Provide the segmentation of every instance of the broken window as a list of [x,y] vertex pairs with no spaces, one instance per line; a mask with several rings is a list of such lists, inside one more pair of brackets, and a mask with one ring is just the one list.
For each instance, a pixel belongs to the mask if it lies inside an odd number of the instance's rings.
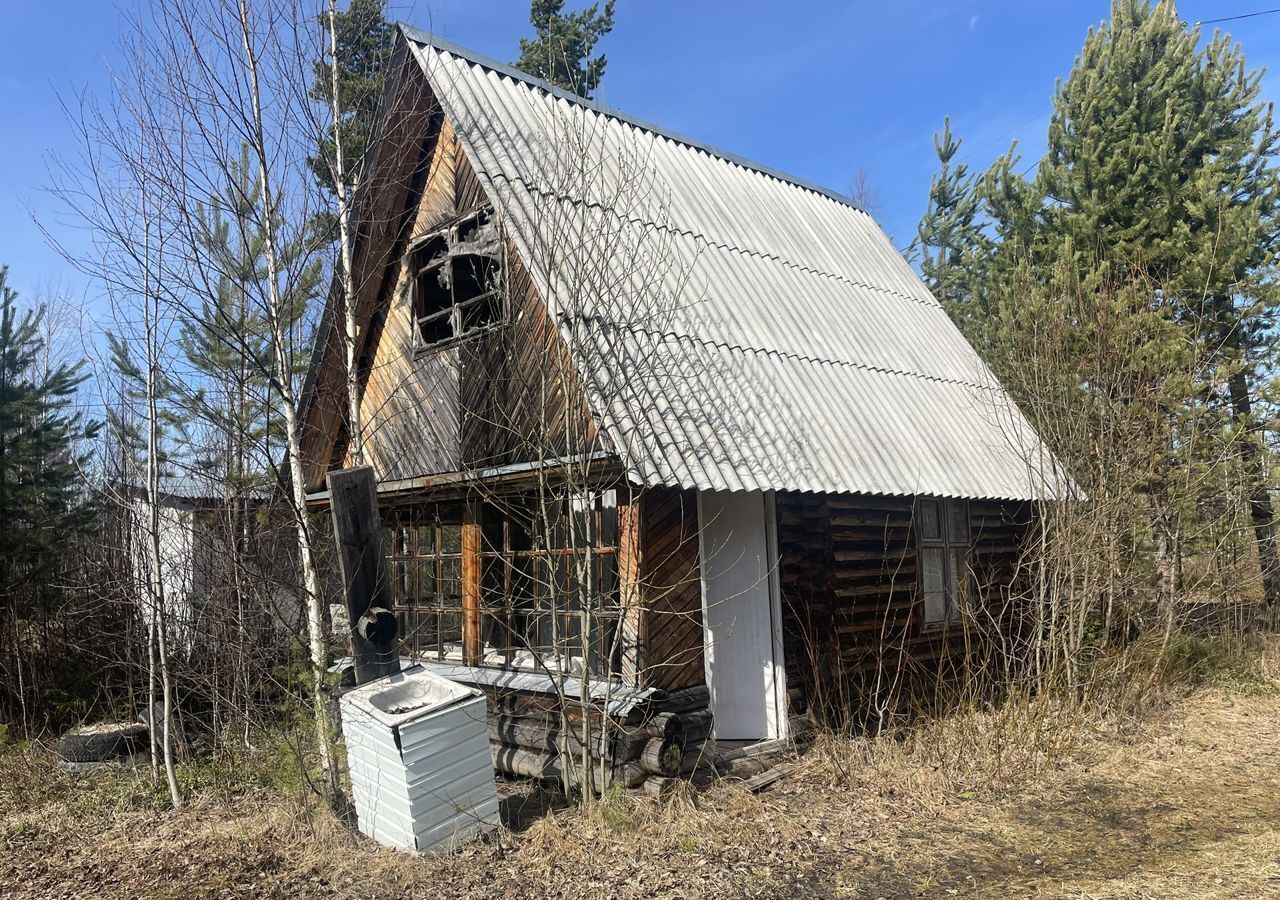
[[916,500],[915,527],[919,549],[924,628],[936,628],[960,622],[969,593],[970,579],[970,539],[968,502],[963,500],[923,497]]
[[431,348],[478,333],[503,321],[503,294],[501,290],[502,247],[495,224],[486,210],[467,217],[416,242],[411,249],[413,307],[416,324],[415,340],[418,349]]

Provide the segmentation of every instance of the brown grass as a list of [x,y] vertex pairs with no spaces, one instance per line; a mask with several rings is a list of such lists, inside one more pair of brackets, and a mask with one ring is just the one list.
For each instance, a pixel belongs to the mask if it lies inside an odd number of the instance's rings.
[[[1035,700],[974,712],[872,740],[823,738],[794,775],[759,797],[729,785],[659,801],[612,795],[590,808],[552,811],[519,832],[505,829],[446,858],[415,859],[350,835],[323,811],[265,788],[221,800],[198,796],[183,813],[162,812],[149,776],[105,775],[77,780],[57,773],[45,752],[0,755],[0,895],[19,897],[516,897],[714,897],[737,896],[1148,898],[1280,896],[1280,693],[1266,678],[1154,698],[1142,722],[1073,712],[1072,739],[1054,738]],[[1042,740],[1011,730],[1018,723],[1047,731]],[[1274,653],[1259,658],[1271,680],[1276,674]]]

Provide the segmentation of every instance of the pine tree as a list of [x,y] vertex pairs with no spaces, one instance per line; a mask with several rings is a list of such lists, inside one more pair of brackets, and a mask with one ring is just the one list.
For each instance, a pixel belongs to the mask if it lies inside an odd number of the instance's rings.
[[[201,470],[225,482],[235,497],[271,481],[270,469],[281,449],[279,398],[271,388],[272,346],[265,311],[261,308],[262,282],[267,276],[261,230],[253,224],[260,221],[258,191],[247,147],[242,149],[242,159],[233,168],[233,181],[223,192],[195,210],[199,242],[216,280],[210,291],[182,313],[178,346],[192,371],[194,390],[188,390],[180,402],[190,418],[209,427],[214,439],[194,461]],[[320,260],[315,259],[301,273],[287,315],[287,326],[292,328],[304,314],[307,302],[315,297],[322,277]],[[297,266],[306,250],[305,246],[284,247],[283,266]],[[298,357],[294,366],[305,369],[305,360]]]
[[7,285],[8,267],[0,267],[0,522],[0,589],[6,614],[22,613],[14,604],[36,605],[51,588],[71,536],[87,527],[91,508],[82,489],[81,470],[85,461],[76,444],[97,434],[97,423],[86,422],[71,406],[76,390],[84,379],[79,366],[48,365],[44,358],[46,343],[40,332],[44,310],[19,311],[17,293]]
[[919,223],[917,235],[921,273],[935,296],[970,339],[982,346],[978,333],[985,319],[982,313],[981,267],[988,250],[979,219],[980,201],[975,177],[964,163],[953,162],[962,142],[953,136],[948,116],[941,133],[935,133],[934,142],[940,168],[932,180],[926,213]]
[[[395,27],[384,18],[384,0],[350,0],[347,10],[336,14],[339,74],[338,88],[343,147],[348,177],[354,180],[359,174],[359,162],[364,159],[376,124],[395,36]],[[330,161],[336,152],[333,125],[322,140],[316,154],[308,162],[318,183],[331,194],[335,191]],[[320,58],[314,63],[311,97],[328,107],[331,102],[333,80],[327,58]],[[327,12],[321,21],[327,30]]]
[[576,13],[564,13],[564,0],[532,0],[530,18],[536,37],[520,39],[520,56],[514,66],[563,89],[590,99],[603,77],[607,63],[605,55],[591,56],[598,41],[612,30],[616,0],[606,0],[602,10],[598,3]]
[[[1165,438],[1148,448],[1153,458],[1144,481],[1131,487],[1151,498],[1157,565],[1179,530],[1178,518],[1207,503],[1238,502],[1231,497],[1186,495],[1185,486],[1222,493],[1221,484],[1233,482],[1251,520],[1267,599],[1280,603],[1280,567],[1263,432],[1271,424],[1261,403],[1274,353],[1280,176],[1271,107],[1260,99],[1260,72],[1249,69],[1239,46],[1220,34],[1201,46],[1200,33],[1179,19],[1172,1],[1114,0],[1110,20],[1090,31],[1071,72],[1055,91],[1046,151],[1032,179],[1013,148],[975,186],[963,182],[951,164],[954,153],[945,133],[938,146],[942,164],[921,229],[921,243],[934,250],[926,270],[952,314],[1001,374],[1015,383],[1020,357],[1049,318],[1068,314],[1054,308],[1053,296],[1074,296],[1064,366],[1099,338],[1091,320],[1127,332],[1136,356],[1128,374],[1113,372],[1105,388],[1095,372],[1074,371],[1066,381],[1119,409],[1146,405]],[[976,255],[950,252],[960,224],[986,242]],[[1235,468],[1223,478],[1189,477],[1181,487],[1173,483],[1173,472],[1194,473],[1209,465]],[[964,203],[971,186],[979,197],[975,226]],[[962,284],[969,305],[957,307],[952,290]],[[1161,370],[1171,374],[1157,385],[1150,376]],[[979,316],[970,315],[975,297],[981,303]],[[1173,585],[1177,579],[1161,572],[1161,581]],[[952,262],[960,272],[937,272]]]
[[1199,32],[1179,20],[1173,3],[1115,0],[1111,20],[1090,33],[1074,68],[1057,93],[1046,155],[1038,173],[1038,189],[1045,197],[1043,239],[1052,253],[1068,261],[1087,285],[1136,269],[1153,284],[1152,302],[1187,324],[1189,336],[1201,344],[1209,396],[1230,426],[1229,436],[1236,451],[1268,601],[1280,603],[1280,558],[1277,554],[1274,519],[1256,403],[1273,350],[1278,298],[1275,288],[1280,175],[1276,168],[1277,139],[1270,105],[1260,100],[1260,71],[1248,69],[1241,48],[1220,33],[1199,50]]

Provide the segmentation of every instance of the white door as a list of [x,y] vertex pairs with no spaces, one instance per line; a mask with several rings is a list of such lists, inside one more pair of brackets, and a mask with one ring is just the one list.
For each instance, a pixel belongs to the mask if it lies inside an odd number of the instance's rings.
[[699,492],[699,512],[702,598],[706,671],[714,717],[714,737],[719,740],[748,740],[784,737],[786,732],[784,669],[782,663],[774,495],[757,492]]

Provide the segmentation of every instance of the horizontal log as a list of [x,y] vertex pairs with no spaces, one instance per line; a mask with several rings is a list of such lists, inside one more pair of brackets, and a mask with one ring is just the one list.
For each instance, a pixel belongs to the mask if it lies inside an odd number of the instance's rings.
[[717,761],[714,745],[709,742],[693,746],[686,747],[680,763],[680,774],[686,775],[701,770],[715,770]]
[[[566,746],[573,753],[580,753],[583,746],[582,734],[576,731],[569,731],[565,740],[558,726],[547,727],[525,719],[501,719],[489,722],[489,737],[494,743],[515,745],[531,749],[558,752]],[[617,744],[605,734],[593,731],[590,743],[593,755],[614,759]],[[618,754],[620,759],[624,760],[630,757]]]
[[748,791],[755,793],[763,790],[795,771],[799,765],[798,761],[794,762],[784,762],[764,770],[758,774],[750,777],[742,784]]
[[897,548],[887,548],[882,544],[873,541],[867,542],[856,542],[848,541],[834,545],[833,557],[836,562],[884,561],[891,566],[895,563],[902,562],[909,558],[914,558],[914,553],[908,555],[903,553]]
[[683,738],[686,746],[691,746],[695,743],[703,741],[710,734],[713,722],[713,717],[710,710],[700,710],[682,715],[683,725]]
[[738,759],[748,758],[778,756],[786,752],[790,745],[787,738],[776,738],[761,741],[728,750],[718,754],[717,762],[731,762]]
[[[512,745],[490,745],[494,767],[501,772],[542,780],[562,781],[563,761],[559,754],[547,751],[539,751]],[[610,784],[619,784],[628,788],[638,786],[649,774],[635,763],[628,763],[606,769],[605,784],[601,783],[598,762],[592,766],[592,783],[598,792]],[[570,765],[570,782],[578,782],[576,759]]]
[[621,726],[614,740],[613,750],[615,763],[620,763],[626,761],[636,760],[639,756],[650,737],[646,730],[641,726],[635,725]]
[[838,635],[875,634],[882,634],[886,636],[899,636],[910,627],[910,618],[902,618],[887,621],[875,622],[848,623],[837,625],[835,630]]
[[833,592],[836,597],[844,599],[852,599],[870,597],[882,597],[887,598],[914,593],[916,586],[914,580],[909,582],[851,585],[837,587]]
[[900,498],[864,495],[833,495],[826,498],[827,507],[833,510],[844,509],[859,511],[880,511],[903,512],[910,514],[913,503],[911,498]]
[[717,771],[723,778],[745,779],[758,774],[766,770],[770,764],[766,758],[743,757],[727,761],[717,765]]
[[684,723],[680,713],[676,712],[662,712],[645,721],[644,728],[650,737],[671,739],[681,735],[684,729]]
[[640,766],[649,773],[667,776],[679,775],[684,754],[684,744],[682,739],[677,735],[673,736],[651,738],[644,748],[638,760]]
[[677,777],[670,777],[651,775],[641,783],[641,790],[647,795],[660,798],[667,796],[677,790],[681,784],[685,783],[684,779]]
[[697,685],[672,692],[666,697],[661,700],[651,701],[650,708],[654,711],[682,712],[691,710],[707,708],[710,703],[709,688],[705,685]]
[[896,544],[906,543],[910,535],[910,530],[905,524],[873,523],[865,524],[833,525],[831,531],[831,540],[833,545],[843,542],[881,540],[887,543]]

